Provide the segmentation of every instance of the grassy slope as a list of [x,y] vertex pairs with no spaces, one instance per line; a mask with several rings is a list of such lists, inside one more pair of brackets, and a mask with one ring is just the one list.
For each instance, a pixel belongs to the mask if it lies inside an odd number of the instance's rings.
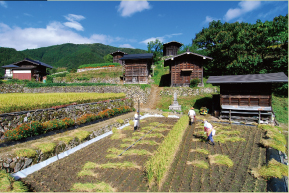
[[288,98],[282,97],[278,97],[273,95],[272,99],[272,103],[273,111],[274,111],[276,116],[276,120],[281,123],[288,125]]

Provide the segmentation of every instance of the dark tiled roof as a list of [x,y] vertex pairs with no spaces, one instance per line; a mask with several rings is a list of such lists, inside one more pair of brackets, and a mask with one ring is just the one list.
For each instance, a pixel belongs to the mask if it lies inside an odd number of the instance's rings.
[[117,51],[116,51],[112,53],[110,53],[111,55],[117,53],[121,53],[125,55],[126,54],[128,54],[119,50]]
[[176,43],[180,45],[178,46],[182,46],[183,44],[179,42],[175,41],[171,41],[171,42],[164,43],[163,45],[167,45],[172,43]]
[[184,53],[174,56],[173,56],[169,58],[165,59],[165,61],[170,60],[173,58],[177,58],[178,57],[186,54],[190,54],[205,58],[206,59],[211,59],[212,61],[213,58],[206,56],[198,54],[191,52],[184,52]]
[[146,53],[144,54],[131,54],[125,55],[121,58],[120,59],[120,60],[124,60],[139,59],[152,59],[153,57],[153,53]]
[[25,58],[26,61],[31,61],[29,62],[35,63],[39,65],[44,66],[48,68],[53,68],[53,67],[49,65],[44,63],[37,60],[33,60],[28,58]]
[[288,77],[283,73],[285,72],[278,72],[278,73],[258,74],[239,75],[235,75],[215,76],[210,76],[207,81],[207,83],[217,84],[228,83],[273,83],[284,82],[288,82]]
[[2,66],[2,68],[18,68],[19,66],[12,64],[8,64],[10,65]]

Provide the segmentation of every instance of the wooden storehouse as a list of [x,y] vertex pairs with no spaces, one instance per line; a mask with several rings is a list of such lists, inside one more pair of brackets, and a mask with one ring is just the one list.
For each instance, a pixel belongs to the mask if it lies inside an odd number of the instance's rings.
[[119,50],[110,54],[113,56],[113,63],[118,63],[122,65],[123,65],[122,62],[122,60],[118,60],[121,58],[128,53],[122,52]]
[[24,79],[31,80],[33,79],[37,81],[42,81],[44,76],[46,76],[47,75],[46,70],[48,68],[52,69],[53,67],[49,65],[42,62],[25,58],[24,60],[11,64],[4,66],[1,67],[5,69],[5,73],[4,78],[10,78],[24,80]]
[[125,72],[124,77],[125,84],[147,84],[149,80],[151,65],[153,65],[153,53],[147,53],[145,54],[131,54],[125,55],[121,58],[119,59],[123,61],[123,63]]
[[164,43],[163,46],[163,56],[172,56],[177,55],[177,53],[179,49],[183,44],[175,41],[170,41],[172,42]]
[[172,86],[189,86],[191,79],[197,78],[201,80],[201,82],[199,86],[203,85],[203,66],[207,61],[208,60],[212,60],[212,58],[207,56],[204,56],[199,54],[193,53],[188,50],[187,51],[187,52],[168,58],[164,60],[164,67],[168,66],[170,67],[171,85]]
[[214,96],[213,101],[213,112],[220,112],[220,117],[231,120],[233,119],[240,120],[257,120],[258,123],[267,122],[269,123],[273,121],[274,114],[272,107],[272,84],[277,83],[281,83],[288,82],[288,77],[282,72],[278,73],[259,74],[239,75],[214,76],[210,76],[206,83],[211,83],[214,85],[220,85],[220,95]]

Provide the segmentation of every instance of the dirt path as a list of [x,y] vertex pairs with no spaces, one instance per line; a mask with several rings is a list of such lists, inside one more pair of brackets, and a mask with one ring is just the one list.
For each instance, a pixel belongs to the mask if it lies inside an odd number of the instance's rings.
[[156,109],[156,107],[160,99],[160,92],[164,89],[161,87],[159,87],[155,85],[152,85],[151,89],[151,93],[149,97],[148,103],[144,105],[142,105],[142,108],[146,110]]

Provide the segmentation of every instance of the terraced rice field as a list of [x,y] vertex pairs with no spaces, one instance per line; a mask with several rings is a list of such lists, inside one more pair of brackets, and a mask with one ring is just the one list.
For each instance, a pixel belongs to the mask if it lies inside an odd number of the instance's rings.
[[[177,192],[223,192],[258,191],[262,192],[266,191],[266,181],[262,179],[256,179],[250,173],[251,168],[257,167],[265,164],[265,149],[259,144],[264,134],[263,131],[255,127],[220,125],[213,124],[217,131],[215,141],[219,140],[214,147],[204,142],[203,126],[199,122],[195,125],[188,128],[185,133],[173,163],[168,169],[168,174],[161,186],[157,184],[153,184],[148,185],[144,165],[150,156],[152,156],[177,121],[179,119],[169,118],[147,118],[141,124],[141,130],[134,132],[132,126],[125,128],[120,131],[115,130],[114,134],[84,148],[30,175],[26,178],[22,179],[25,183],[30,185],[31,190],[44,192],[49,191],[65,192],[68,191],[101,191],[136,192],[157,191],[166,192],[170,191]],[[225,155],[231,161],[227,161],[225,165],[214,163],[216,154]],[[128,147],[153,128],[156,128],[122,155],[118,156],[121,153]]]

